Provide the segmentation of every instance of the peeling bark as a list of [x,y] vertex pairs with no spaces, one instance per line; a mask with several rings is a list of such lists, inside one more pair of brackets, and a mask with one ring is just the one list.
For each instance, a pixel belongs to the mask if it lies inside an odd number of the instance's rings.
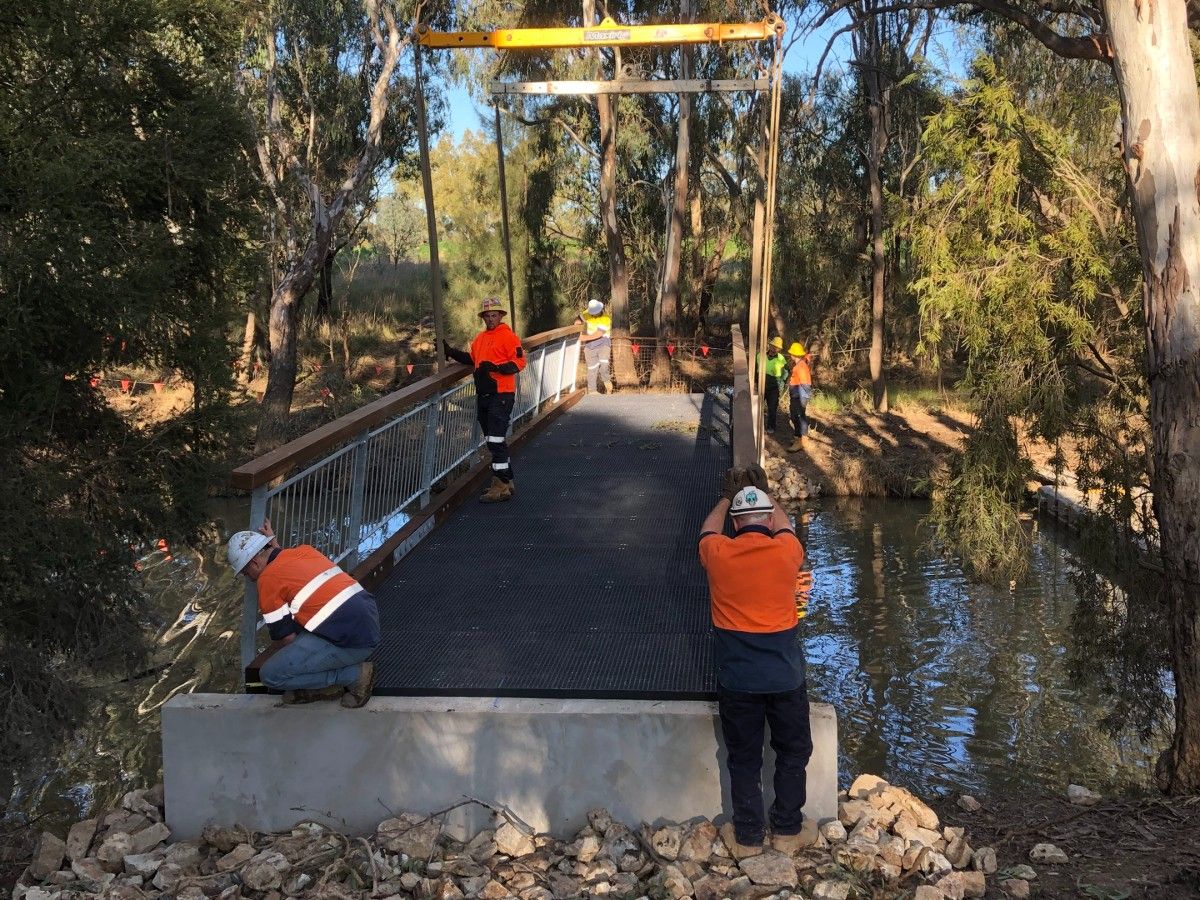
[[1123,115],[1123,152],[1142,261],[1153,440],[1151,481],[1170,602],[1170,640],[1176,691],[1174,741],[1158,765],[1160,786],[1173,793],[1200,794],[1200,197],[1196,191],[1200,172],[1200,102],[1188,39],[1187,9],[1184,0],[1162,0],[1152,5],[1136,5],[1120,0],[1107,0],[1102,4],[1108,26]]

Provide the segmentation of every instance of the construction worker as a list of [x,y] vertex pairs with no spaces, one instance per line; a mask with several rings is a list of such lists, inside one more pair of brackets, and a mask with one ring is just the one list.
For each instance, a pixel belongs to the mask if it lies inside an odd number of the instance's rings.
[[777,429],[777,412],[781,387],[786,377],[786,360],[782,351],[784,345],[782,337],[777,335],[770,342],[764,364],[765,375],[764,394],[766,406],[766,427],[768,431],[773,432]]
[[[769,724],[776,761],[774,780],[775,798],[769,813],[773,849],[791,855],[812,837],[801,812],[806,800],[806,768],[812,749],[803,647],[799,638],[795,596],[797,573],[805,554],[785,512],[774,504],[763,488],[767,482],[760,468],[754,484],[735,490],[738,481],[731,484],[701,525],[698,554],[707,574],[711,602],[719,716],[726,746],[733,819],[722,828],[722,836],[735,860],[761,853],[766,829],[761,782],[764,724]],[[722,534],[727,512],[732,520],[734,537]]]
[[507,438],[515,397],[517,373],[525,368],[526,362],[519,338],[502,320],[506,312],[498,298],[487,298],[482,301],[478,315],[486,326],[474,339],[469,353],[452,348],[443,341],[445,354],[459,363],[473,366],[477,407],[477,417],[491,455],[492,480],[480,500],[489,503],[511,500],[515,488],[507,443]]
[[613,393],[610,372],[611,340],[611,317],[604,313],[604,303],[598,299],[591,299],[588,304],[586,312],[575,319],[585,327],[580,337],[580,342],[583,348],[587,370],[588,393],[597,393],[598,380],[604,384],[606,393]]
[[380,639],[378,610],[373,596],[348,574],[312,546],[304,545],[289,549],[281,549],[267,520],[259,531],[240,531],[228,543],[227,558],[234,571],[257,584],[259,610],[274,642],[259,670],[262,680],[268,687],[284,691],[284,703],[300,703],[339,698],[344,707],[358,708],[368,703],[375,681],[374,663],[366,661]]
[[788,452],[798,452],[804,448],[809,426],[806,409],[813,395],[811,368],[808,362],[805,348],[800,342],[793,342],[788,349],[791,365],[791,371],[788,383],[791,421],[795,434],[795,439],[788,448]]

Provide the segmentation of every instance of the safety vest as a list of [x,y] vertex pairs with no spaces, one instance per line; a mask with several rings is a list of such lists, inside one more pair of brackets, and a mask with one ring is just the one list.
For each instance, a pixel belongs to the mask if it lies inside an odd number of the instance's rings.
[[[486,361],[499,365],[510,362],[515,364],[517,372],[523,370],[526,365],[526,360],[518,337],[506,323],[500,323],[496,328],[482,331],[476,336],[471,346],[470,354],[475,367]],[[516,389],[516,373],[493,372],[487,373],[495,383],[496,393],[514,393]]]
[[782,353],[776,353],[775,355],[766,357],[764,364],[765,373],[769,377],[777,379],[781,379],[784,374],[786,364],[786,360]]
[[793,364],[789,384],[790,387],[812,385],[811,369],[807,359],[801,358]]
[[378,616],[374,600],[355,579],[313,547],[302,545],[276,552],[260,574],[257,582],[259,610],[273,637],[277,639],[297,630],[293,625],[326,638],[336,644],[353,647],[374,646],[378,641]]
[[607,336],[611,334],[611,317],[605,313],[594,317],[584,312],[581,317],[585,326],[585,334],[590,335],[601,332]]

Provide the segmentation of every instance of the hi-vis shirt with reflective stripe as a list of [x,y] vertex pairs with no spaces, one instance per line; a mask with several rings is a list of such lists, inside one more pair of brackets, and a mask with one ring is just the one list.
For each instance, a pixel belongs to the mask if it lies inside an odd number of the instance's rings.
[[342,616],[337,626],[332,627],[331,618],[353,601],[359,603],[359,595],[369,596],[358,582],[312,546],[303,545],[277,552],[262,572],[257,582],[259,609],[274,639],[297,630],[292,624],[346,646],[368,646],[369,634],[346,633],[360,630],[350,622],[359,619],[360,615]]
[[595,316],[585,313],[580,316],[585,324],[586,334],[591,335],[600,332],[607,336],[611,334],[611,317],[606,314]]

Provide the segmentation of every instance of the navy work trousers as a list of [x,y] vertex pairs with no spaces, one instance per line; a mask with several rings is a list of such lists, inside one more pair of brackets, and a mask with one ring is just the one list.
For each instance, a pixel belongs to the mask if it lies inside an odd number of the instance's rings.
[[491,456],[491,466],[493,475],[506,483],[512,481],[513,477],[507,442],[507,436],[515,399],[515,393],[477,394],[477,418],[487,443]]
[[765,724],[770,726],[770,743],[776,755],[774,782],[775,798],[769,814],[772,831],[778,835],[793,835],[800,832],[803,822],[802,809],[806,801],[806,767],[812,752],[808,697],[805,683],[796,689],[779,693],[747,693],[718,688],[718,709],[726,746],[733,809],[732,816],[736,839],[740,844],[757,845],[764,839],[765,827],[761,773]]

